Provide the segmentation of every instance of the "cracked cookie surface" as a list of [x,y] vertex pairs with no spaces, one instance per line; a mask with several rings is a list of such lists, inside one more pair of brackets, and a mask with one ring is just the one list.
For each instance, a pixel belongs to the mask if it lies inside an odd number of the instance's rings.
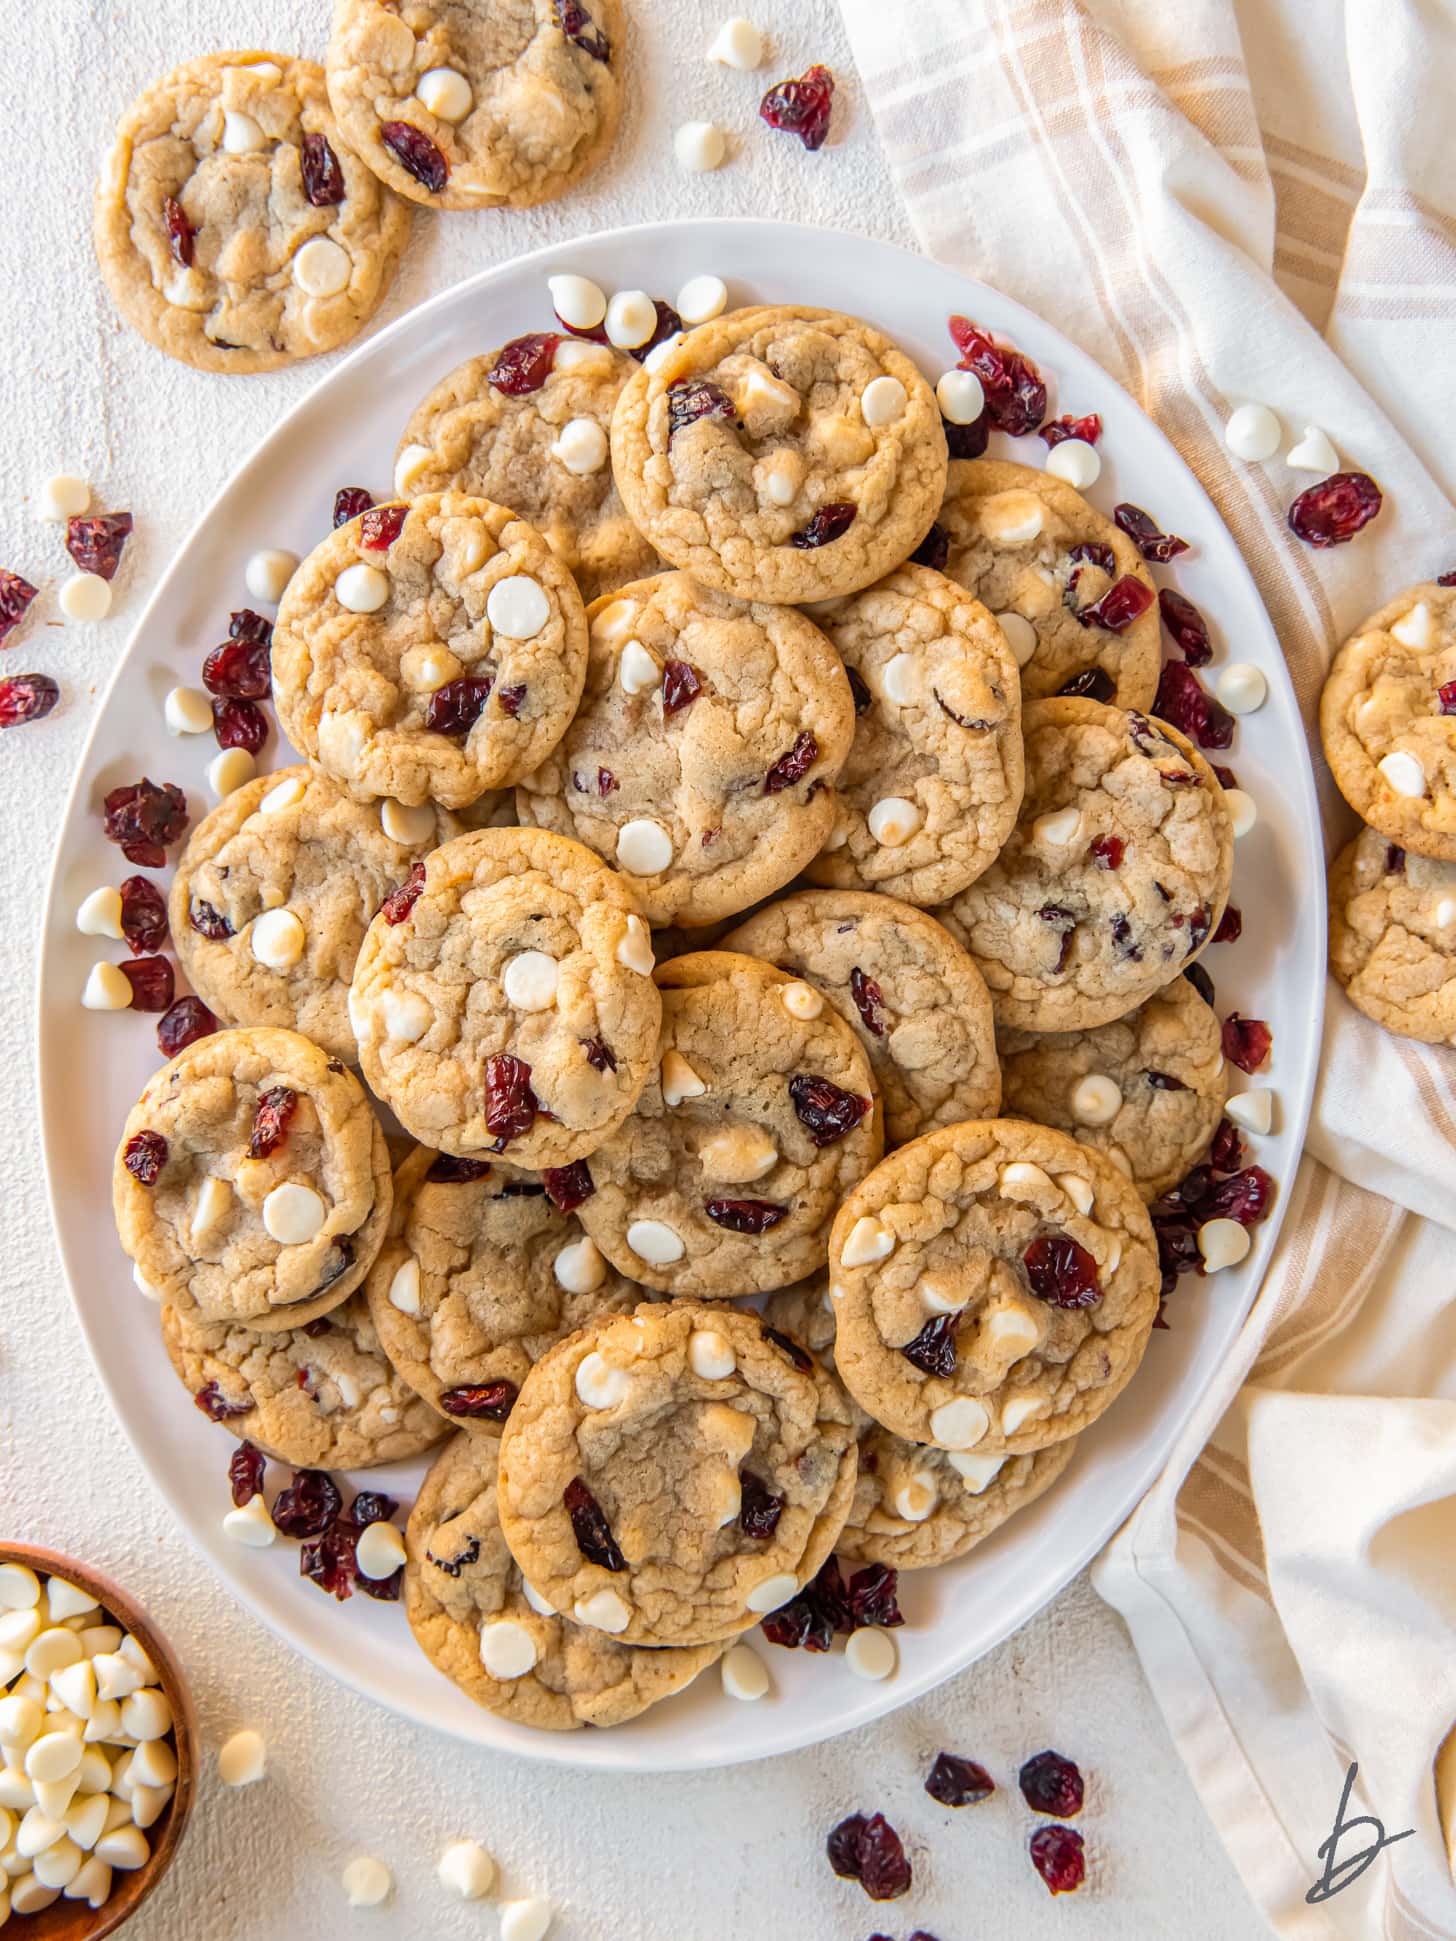
[[650,370],[644,366],[621,393],[612,421],[612,463],[619,491],[639,528],[671,564],[738,598],[786,604],[856,592],[900,564],[925,536],[943,494],[947,448],[935,395],[912,361],[874,327],[834,312],[800,307],[757,307],[732,312],[691,331]]
[[508,1544],[532,1585],[553,1608],[628,1642],[661,1645],[725,1642],[795,1595],[832,1550],[853,1496],[857,1457],[849,1407],[838,1386],[795,1346],[776,1344],[751,1312],[676,1302],[601,1321],[557,1346],[529,1374],[500,1441],[499,1509]]
[[330,109],[323,68],[312,62],[264,52],[211,54],[180,65],[145,91],[123,117],[101,173],[94,202],[94,241],[102,275],[121,316],[156,348],[200,370],[240,373],[267,371],[336,348],[353,338],[378,308],[392,280],[409,228],[409,206],[382,184],[342,137]]
[[575,837],[628,874],[651,924],[704,925],[737,913],[789,881],[819,850],[836,815],[833,784],[854,736],[853,702],[842,664],[819,628],[790,608],[741,604],[673,571],[627,585],[588,610],[591,643],[583,701],[571,726],[544,764],[517,786],[521,820]]
[[1367,828],[1334,859],[1329,872],[1330,968],[1353,1004],[1388,1031],[1431,1044],[1456,1044],[1456,864],[1407,853],[1381,833]]

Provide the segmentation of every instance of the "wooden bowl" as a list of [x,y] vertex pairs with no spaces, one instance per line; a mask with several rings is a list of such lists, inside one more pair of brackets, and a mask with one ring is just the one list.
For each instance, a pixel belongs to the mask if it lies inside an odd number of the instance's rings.
[[14,1919],[13,1928],[26,1941],[97,1941],[118,1931],[147,1899],[173,1861],[189,1819],[195,1792],[199,1753],[195,1711],[179,1662],[170,1645],[135,1599],[106,1575],[79,1560],[49,1549],[0,1540],[0,1563],[21,1563],[41,1575],[58,1575],[95,1597],[118,1626],[136,1636],[156,1667],[161,1686],[171,1706],[178,1773],[174,1793],[164,1812],[145,1833],[152,1851],[141,1869],[113,1872],[111,1892],[100,1908],[62,1897],[40,1912]]

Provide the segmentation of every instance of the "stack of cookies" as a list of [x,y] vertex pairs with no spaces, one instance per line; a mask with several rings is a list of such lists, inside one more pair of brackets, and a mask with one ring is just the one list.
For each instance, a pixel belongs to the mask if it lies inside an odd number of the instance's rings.
[[[1186,972],[1215,933],[1229,896],[1234,830],[1218,778],[1182,734],[1149,716],[1159,669],[1156,605],[1105,598],[1152,584],[1133,546],[1064,482],[1015,464],[950,458],[937,395],[898,347],[857,319],[799,307],[723,311],[636,360],[604,343],[552,333],[519,339],[452,372],[409,420],[395,464],[400,498],[342,524],[299,566],[280,603],[271,663],[278,716],[305,761],[231,795],[194,830],[173,887],[171,921],[191,983],[229,1028],[189,1046],[147,1086],[117,1154],[117,1217],[184,1382],[232,1431],[293,1462],[359,1465],[410,1454],[447,1435],[408,1523],[407,1612],[424,1650],[480,1704],[540,1727],[617,1723],[674,1690],[806,1586],[831,1554],[909,1569],[957,1558],[1057,1480],[1074,1442],[1135,1374],[1157,1312],[1161,1272],[1148,1208],[1208,1150],[1228,1089],[1217,1020]],[[379,1120],[406,1135],[391,1180]]]

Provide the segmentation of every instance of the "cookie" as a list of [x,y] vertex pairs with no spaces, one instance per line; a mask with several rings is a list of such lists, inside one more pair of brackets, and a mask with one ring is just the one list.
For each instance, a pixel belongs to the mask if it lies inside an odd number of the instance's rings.
[[937,914],[975,959],[989,986],[998,1026],[1043,1032],[1085,1030],[1124,1015],[1188,967],[1216,932],[1226,903],[1232,874],[1233,828],[1217,777],[1183,734],[1160,721],[1084,699],[1056,699],[1029,704],[1024,711],[1026,791],[1018,824],[997,862]]
[[1400,595],[1365,621],[1337,653],[1321,696],[1320,726],[1326,757],[1341,793],[1364,822],[1411,853],[1456,862],[1456,588],[1423,583]]
[[409,231],[409,206],[382,184],[342,137],[330,109],[323,69],[311,61],[255,52],[209,54],[179,66],[146,90],[123,117],[101,173],[94,201],[94,242],[103,279],[122,318],[158,349],[199,370],[244,373],[272,370],[348,343],[372,317],[389,288]]
[[1088,1030],[1042,1034],[1006,1030],[999,1038],[1006,1115],[1059,1129],[1110,1158],[1150,1204],[1177,1185],[1206,1152],[1218,1126],[1229,1087],[1219,1020],[1188,979],[1178,977],[1124,1018]]
[[601,1314],[633,1309],[643,1300],[643,1290],[614,1273],[571,1212],[573,1194],[558,1177],[541,1178],[500,1162],[464,1161],[418,1149],[395,1177],[396,1208],[391,1233],[365,1285],[373,1321],[390,1359],[412,1389],[447,1417],[494,1434],[531,1366],[556,1342]]
[[587,1155],[623,1123],[656,1064],[660,1012],[649,932],[627,883],[583,847],[545,830],[487,829],[458,837],[433,852],[372,922],[358,957],[349,1002],[362,1067],[370,1085],[420,1144],[465,1157],[491,1157],[508,1149],[512,1164],[563,1167]]
[[[1151,708],[1159,682],[1161,659],[1160,621],[1154,585],[1135,545],[1070,486],[1046,472],[999,460],[953,461],[937,523],[945,540],[944,571],[983,602],[1002,625],[1021,669],[1021,688],[1026,701],[1072,692],[1137,710]],[[1100,605],[1115,585],[1129,580],[1134,584],[1105,610]],[[1115,625],[1132,607],[1141,608],[1126,624]]]
[[552,334],[535,334],[463,363],[434,388],[413,413],[401,440],[395,467],[395,489],[404,497],[456,490],[509,506],[539,530],[558,559],[572,572],[586,601],[656,569],[657,553],[629,520],[612,476],[607,439],[616,399],[637,366],[631,357],[606,345]]
[[575,584],[535,530],[500,504],[449,493],[373,508],[332,532],[294,571],[280,606],[272,641],[274,695],[281,725],[295,745],[363,802],[388,796],[410,807],[434,801],[454,810],[516,780],[538,764],[565,731],[579,700],[588,651],[585,615]]
[[857,891],[813,890],[785,897],[749,918],[724,938],[724,948],[755,956],[808,981],[854,1030],[866,1054],[883,1103],[887,1146],[898,1146],[934,1127],[996,1115],[1000,1107],[1001,1083],[990,998],[979,970],[949,932],[929,915],[890,898]]
[[1404,851],[1379,832],[1367,828],[1335,858],[1329,873],[1330,969],[1354,1005],[1386,1030],[1427,1043],[1456,1045],[1456,865]]
[[796,1344],[775,1342],[754,1313],[680,1302],[600,1321],[554,1348],[528,1375],[500,1440],[498,1508],[507,1544],[530,1583],[549,1606],[627,1643],[663,1646],[724,1643],[791,1598],[818,1572],[842,1528],[855,1485],[856,1453],[848,1406],[837,1385]]
[[294,1466],[350,1470],[410,1459],[448,1433],[439,1417],[390,1366],[361,1289],[329,1314],[301,1326],[262,1332],[234,1323],[210,1321],[170,1304],[161,1309],[162,1339],[172,1366],[200,1409],[239,1438]]
[[840,778],[837,815],[825,848],[806,872],[811,881],[829,888],[875,890],[927,908],[946,902],[992,863],[1014,826],[1024,787],[1020,692],[1016,663],[999,626],[982,606],[940,573],[910,563],[821,617],[820,623],[849,671],[856,716],[853,746]]
[[612,470],[630,516],[663,556],[704,583],[745,600],[793,604],[856,592],[903,562],[925,536],[942,497],[947,465],[946,443],[935,395],[911,360],[872,326],[834,312],[800,307],[755,307],[728,313],[691,331],[634,376],[618,400],[612,423]]
[[1127,1384],[1141,1360],[1158,1307],[1160,1272],[1150,1219],[1137,1191],[1109,1160],[1057,1131],[1005,1118],[934,1131],[889,1156],[844,1200],[830,1237],[829,1272],[836,1309],[836,1360],[839,1376],[862,1407],[895,1435],[948,1450],[1021,1456],[1074,1435],[1099,1416]]
[[376,0],[336,0],[326,60],[329,95],[344,136],[386,184],[414,201],[445,210],[530,206],[561,196],[600,161],[612,142],[621,114],[625,16],[618,0],[519,0],[507,7],[492,0],[412,0],[402,8]]
[[114,1163],[113,1204],[121,1244],[153,1295],[199,1317],[266,1331],[296,1328],[338,1307],[364,1279],[385,1236],[393,1197],[387,1148],[364,1089],[346,1067],[294,1031],[255,1027],[219,1031],[188,1046],[155,1075],[128,1117]]
[[524,1580],[502,1536],[497,1500],[498,1446],[494,1439],[460,1434],[446,1444],[425,1478],[406,1528],[405,1609],[415,1639],[430,1661],[474,1702],[516,1724],[551,1730],[619,1725],[684,1688],[721,1654],[716,1644],[659,1650],[637,1648],[558,1616]]
[[225,798],[194,828],[177,867],[169,901],[170,933],[187,980],[220,1019],[232,1024],[281,1026],[302,1032],[332,1056],[353,1063],[358,1055],[346,1008],[349,984],[365,930],[380,905],[430,849],[455,832],[453,817],[429,803],[409,809],[394,801],[361,805],[319,769],[297,766],[259,777]]
[[583,703],[561,743],[517,789],[519,820],[576,837],[628,875],[651,924],[705,925],[740,911],[784,884],[816,855],[836,817],[833,783],[855,735],[853,700],[843,667],[820,630],[793,609],[738,603],[679,572],[631,583],[589,609],[591,644]]
[[721,950],[690,953],[659,967],[655,979],[663,995],[659,1059],[630,1118],[590,1156],[591,1194],[578,1209],[582,1224],[612,1264],[628,1277],[673,1295],[730,1297],[782,1287],[823,1265],[831,1219],[842,1196],[879,1159],[883,1136],[868,1062],[853,1032],[818,991],[751,957]]

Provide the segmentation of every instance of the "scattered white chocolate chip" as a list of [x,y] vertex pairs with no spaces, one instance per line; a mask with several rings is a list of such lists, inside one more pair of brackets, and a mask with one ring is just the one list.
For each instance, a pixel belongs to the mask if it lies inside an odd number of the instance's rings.
[[1055,1195],[1057,1190],[1050,1176],[1039,1166],[1031,1162],[1011,1161],[998,1168],[998,1188],[1003,1197],[1015,1199],[1030,1198],[1036,1200]]
[[1110,1123],[1122,1107],[1122,1093],[1116,1082],[1104,1074],[1090,1072],[1078,1081],[1071,1094],[1071,1107],[1073,1118],[1079,1123],[1090,1126],[1101,1126]]
[[592,1351],[583,1357],[577,1368],[574,1385],[577,1396],[586,1407],[597,1410],[609,1409],[620,1403],[628,1390],[629,1376],[625,1369],[609,1364],[600,1352]]
[[709,172],[721,166],[726,154],[726,139],[722,130],[714,123],[703,121],[690,121],[679,126],[673,135],[673,147],[678,164],[687,172]]
[[909,840],[924,824],[924,814],[918,805],[905,798],[892,796],[878,800],[867,813],[866,822],[870,834],[881,846],[896,847]]
[[518,1621],[507,1618],[482,1622],[479,1635],[479,1652],[481,1663],[490,1677],[499,1681],[510,1681],[524,1676],[534,1668],[538,1655],[535,1641],[530,1631]]
[[675,307],[685,325],[692,327],[718,316],[727,305],[727,288],[722,278],[711,274],[702,274],[689,279],[678,292]]
[[1091,1183],[1079,1175],[1067,1173],[1056,1175],[1056,1183],[1068,1197],[1081,1215],[1085,1216],[1091,1213],[1094,1203],[1094,1195]]
[[685,1058],[674,1049],[669,1048],[662,1057],[660,1082],[664,1104],[674,1108],[686,1099],[704,1095],[707,1087]]
[[508,638],[523,640],[533,638],[546,626],[551,614],[550,602],[544,590],[536,580],[526,575],[516,574],[501,579],[491,588],[486,601],[486,617],[495,632]]
[[334,592],[339,604],[349,611],[361,615],[376,612],[386,604],[390,594],[390,577],[377,567],[363,562],[357,562],[345,567],[334,582]]
[[651,974],[655,966],[655,956],[652,948],[650,931],[644,920],[636,915],[628,915],[623,935],[619,941],[615,953],[617,961],[624,967],[644,976]]
[[1426,770],[1418,757],[1408,751],[1396,750],[1385,755],[1377,765],[1378,771],[1391,789],[1401,797],[1413,799],[1425,796],[1427,784]]
[[427,112],[448,123],[459,123],[469,114],[473,103],[473,91],[467,78],[454,68],[444,66],[431,69],[424,73],[416,84],[415,95]]
[[1033,821],[1031,831],[1034,840],[1056,847],[1070,847],[1076,843],[1083,831],[1084,819],[1080,810],[1074,806],[1037,816]]
[[432,449],[417,443],[411,443],[402,449],[396,461],[393,480],[396,493],[402,498],[406,498],[427,469],[435,462]]
[[766,1614],[775,1611],[796,1594],[799,1587],[797,1577],[790,1573],[776,1573],[754,1585],[747,1594],[745,1601],[747,1609],[757,1614]]
[[357,1567],[363,1576],[374,1582],[390,1578],[406,1561],[405,1543],[399,1529],[389,1521],[381,1519],[368,1524],[359,1537],[356,1548]]
[[918,1470],[894,1492],[893,1504],[897,1515],[907,1522],[922,1522],[927,1519],[936,1502],[937,1492],[934,1476],[927,1470]]
[[1001,1433],[1008,1437],[1017,1433],[1026,1422],[1043,1412],[1044,1405],[1040,1397],[1024,1395],[1020,1396],[1013,1395],[1003,1406],[1001,1414]]
[[638,348],[652,337],[657,327],[657,312],[652,298],[642,290],[618,291],[608,302],[604,319],[605,332],[610,343],[618,349]]
[[623,1599],[611,1588],[603,1588],[585,1599],[578,1599],[573,1606],[573,1615],[578,1623],[616,1635],[627,1629],[631,1614]]
[[986,1489],[1003,1468],[1006,1458],[1001,1456],[980,1456],[965,1451],[953,1451],[948,1454],[947,1461],[964,1480],[968,1493],[978,1495]]
[[65,617],[76,622],[95,622],[105,618],[112,605],[112,588],[107,580],[95,573],[83,572],[73,575],[65,581],[60,590],[58,604]]
[[851,1634],[846,1644],[845,1659],[847,1668],[859,1678],[875,1682],[883,1680],[892,1675],[897,1665],[897,1649],[889,1632],[877,1627],[861,1627]]
[[651,1219],[641,1219],[629,1223],[626,1234],[627,1245],[638,1257],[653,1266],[667,1266],[683,1258],[685,1245],[679,1235],[663,1222]]
[[657,343],[647,354],[643,360],[643,367],[650,372],[656,372],[673,355],[684,340],[685,333],[677,330]]
[[346,250],[330,237],[316,235],[301,246],[293,257],[292,274],[294,283],[308,296],[323,299],[338,295],[348,288],[352,274],[352,262]]
[[1040,536],[1045,526],[1045,509],[1040,499],[1031,492],[1017,488],[992,495],[982,502],[980,524],[983,535],[993,545],[1010,547],[1030,544]]
[[204,690],[179,685],[172,688],[165,697],[163,709],[165,727],[172,736],[200,734],[211,730],[214,721],[211,698]]
[[990,1416],[984,1405],[973,1397],[960,1396],[937,1407],[931,1414],[929,1426],[936,1443],[948,1449],[968,1448],[984,1438],[990,1427]]
[[811,1021],[820,1016],[824,1008],[824,998],[810,985],[798,979],[783,986],[781,992],[782,1003],[791,1016],[803,1021]]
[[601,324],[606,314],[607,298],[599,286],[588,278],[572,273],[561,273],[548,278],[548,287],[554,312],[564,325],[573,330],[593,330]]
[[312,1187],[296,1182],[286,1182],[271,1190],[262,1203],[262,1221],[269,1235],[281,1245],[305,1244],[313,1240],[321,1230],[327,1217],[327,1208],[322,1198]]
[[1250,1235],[1239,1222],[1226,1218],[1215,1218],[1202,1224],[1197,1231],[1197,1244],[1207,1270],[1216,1271],[1239,1263],[1249,1254],[1252,1244]]
[[265,147],[268,139],[258,121],[251,115],[239,110],[225,110],[222,146],[225,152],[236,155],[258,151]]
[[208,764],[205,773],[208,787],[219,802],[254,778],[257,766],[252,753],[245,748],[236,747],[220,751]]
[[72,517],[84,515],[90,507],[91,498],[89,486],[84,480],[73,475],[59,474],[47,479],[40,489],[38,515],[42,520],[55,523],[63,522]]
[[554,354],[553,373],[563,373],[574,370],[580,372],[594,370],[605,376],[613,366],[612,351],[606,344],[577,338],[571,338],[559,344]]
[[725,1696],[743,1702],[754,1702],[766,1696],[771,1686],[767,1668],[759,1654],[746,1644],[738,1644],[730,1648],[721,1661],[721,1682]]
[[469,1840],[454,1843],[445,1849],[438,1864],[437,1875],[442,1885],[461,1900],[467,1902],[482,1899],[490,1890],[495,1878],[496,1870],[494,1859],[477,1843]]
[[1248,834],[1257,822],[1257,806],[1252,796],[1237,787],[1223,790],[1222,800],[1229,815],[1233,834],[1236,840]]
[[223,1533],[232,1540],[250,1548],[266,1548],[276,1540],[277,1532],[263,1495],[256,1493],[243,1505],[228,1509],[221,1520]]
[[1029,620],[1019,613],[1009,610],[998,613],[995,617],[1001,626],[1018,667],[1024,668],[1034,655],[1038,644],[1038,636],[1035,628]]
[[251,954],[262,966],[278,972],[288,971],[300,961],[306,941],[306,928],[296,914],[286,907],[264,911],[254,921],[249,932]]
[[518,953],[509,960],[504,969],[502,983],[507,1001],[518,1011],[539,1013],[555,1006],[559,979],[559,966],[556,960],[544,952],[530,949]]
[[1429,604],[1422,600],[1389,628],[1391,635],[1403,645],[1417,651],[1425,651],[1432,646],[1435,636],[1434,621]]
[[694,1373],[704,1379],[724,1380],[735,1372],[737,1365],[736,1354],[727,1339],[716,1330],[697,1329],[690,1334],[688,1346],[689,1365]]
[[1306,426],[1299,441],[1292,446],[1287,456],[1287,462],[1292,468],[1311,471],[1326,477],[1339,470],[1339,460],[1336,448],[1325,432],[1317,426]]
[[101,936],[117,940],[123,937],[121,921],[123,905],[120,891],[112,887],[101,887],[89,893],[78,907],[76,918],[76,929],[83,934]]
[[624,824],[618,834],[616,849],[616,859],[620,867],[633,875],[642,876],[654,875],[668,868],[673,860],[672,842],[668,832],[658,824],[646,818],[633,818]]
[[569,1292],[583,1294],[592,1292],[602,1284],[606,1273],[606,1264],[595,1242],[587,1235],[559,1249],[554,1259],[552,1272],[559,1285]]
[[258,806],[258,813],[270,815],[284,812],[302,802],[308,785],[302,776],[290,776],[276,784],[264,794]]
[[244,1728],[230,1735],[220,1750],[218,1760],[219,1777],[228,1786],[239,1787],[255,1783],[264,1777],[266,1766],[266,1746],[262,1735],[254,1729]]
[[855,1267],[869,1264],[886,1258],[893,1252],[896,1242],[892,1231],[876,1218],[866,1215],[857,1219],[846,1238],[840,1256],[841,1264],[846,1267]]
[[500,1941],[543,1941],[550,1927],[553,1911],[549,1902],[539,1897],[533,1897],[505,1903],[501,1907],[499,1933]]
[[862,415],[866,424],[875,429],[897,422],[903,414],[908,401],[908,394],[902,381],[890,374],[883,374],[871,380],[861,394],[860,402]]
[[1255,712],[1265,704],[1268,692],[1267,679],[1259,668],[1249,663],[1233,663],[1220,673],[1216,682],[1216,691],[1219,699],[1229,712],[1240,716]]
[[606,462],[608,454],[608,437],[602,426],[591,418],[580,417],[567,421],[549,449],[551,453],[572,475],[587,476],[596,473]]
[[1045,466],[1047,472],[1081,491],[1095,483],[1101,472],[1101,459],[1095,447],[1089,442],[1074,437],[1060,441],[1048,451]]
[[133,992],[131,984],[120,968],[109,962],[97,962],[92,967],[82,992],[81,1001],[83,1007],[92,1010],[118,1010],[127,1008],[132,1004]]
[[246,564],[244,575],[245,585],[249,595],[263,604],[275,605],[280,602],[288,584],[299,563],[299,555],[284,549],[262,549],[251,555]]
[[380,821],[383,832],[390,840],[407,847],[420,847],[430,841],[435,831],[435,812],[429,804],[409,806],[387,797],[380,805]]
[[421,1300],[421,1272],[418,1259],[410,1253],[396,1270],[391,1280],[388,1292],[389,1301],[398,1311],[415,1316],[420,1312]]
[[879,685],[882,697],[896,705],[912,705],[921,699],[923,680],[923,665],[919,655],[909,652],[901,652],[894,655],[885,666],[880,676]]
[[982,416],[985,406],[983,385],[973,371],[952,369],[943,373],[936,385],[936,396],[943,418],[955,425],[970,425]]
[[1267,1135],[1272,1127],[1273,1105],[1273,1093],[1266,1089],[1253,1089],[1229,1095],[1224,1106],[1225,1115],[1236,1125],[1252,1134]]
[[360,1856],[351,1861],[343,1870],[342,1883],[348,1904],[353,1907],[372,1907],[380,1905],[390,1894],[393,1884],[392,1875],[384,1863],[371,1856]]
[[763,36],[755,24],[744,16],[733,16],[722,22],[707,51],[707,57],[710,61],[742,71],[751,71],[759,66],[763,57]]
[[623,648],[618,663],[618,676],[623,692],[633,696],[657,688],[662,678],[662,671],[654,658],[637,639],[628,639]]
[[1225,443],[1234,455],[1246,461],[1256,462],[1270,459],[1278,452],[1282,439],[1282,428],[1275,413],[1262,403],[1249,403],[1240,406],[1232,413],[1225,427]]

